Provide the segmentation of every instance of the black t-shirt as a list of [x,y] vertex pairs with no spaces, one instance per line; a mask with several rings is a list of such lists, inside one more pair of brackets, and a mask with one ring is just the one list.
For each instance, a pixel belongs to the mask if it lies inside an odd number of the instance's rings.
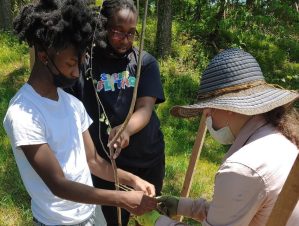
[[[112,128],[123,123],[128,113],[131,104],[136,78],[138,54],[138,50],[134,48],[129,54],[123,57],[108,57],[102,49],[95,49],[93,56],[93,82],[103,106],[111,124]],[[147,168],[164,158],[164,144],[163,135],[160,129],[160,122],[154,110],[149,123],[140,131],[130,137],[130,142],[127,148],[123,149],[120,155],[116,160],[117,165],[120,167],[124,166],[131,167]],[[107,147],[108,137],[106,123],[99,121],[99,108],[92,83],[92,79],[89,79],[87,72],[86,75],[81,77],[78,84],[76,84],[75,94],[83,103],[88,113],[94,122],[89,129],[91,136],[100,155],[104,158],[108,159],[100,143],[99,136],[100,131],[104,147]],[[160,76],[159,68],[156,59],[147,52],[142,52],[142,61],[141,74],[137,94],[137,98],[146,96],[157,97],[156,103],[160,103],[164,101],[164,96]],[[100,106],[100,114],[104,111]],[[110,149],[106,148],[107,152]]]

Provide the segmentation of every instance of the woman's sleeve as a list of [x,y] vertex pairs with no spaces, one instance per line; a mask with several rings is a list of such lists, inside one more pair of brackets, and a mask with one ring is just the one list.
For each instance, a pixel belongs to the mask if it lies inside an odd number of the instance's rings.
[[183,198],[181,197],[179,201],[177,212],[178,215],[194,219],[195,220],[202,222],[205,218],[206,220],[208,210],[209,208],[209,202],[202,198],[196,199],[187,198]]
[[239,163],[231,162],[225,162],[220,168],[215,178],[214,194],[209,209],[206,220],[202,224],[206,226],[217,225],[228,225],[232,226],[243,225],[248,225],[258,211],[262,203],[266,197],[266,190],[264,182],[257,172],[246,166]]

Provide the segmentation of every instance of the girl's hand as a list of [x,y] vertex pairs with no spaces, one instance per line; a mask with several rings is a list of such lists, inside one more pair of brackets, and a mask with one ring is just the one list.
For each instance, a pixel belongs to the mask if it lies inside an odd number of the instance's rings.
[[[130,135],[126,127],[123,132],[120,135],[116,142],[112,144],[114,149],[115,149],[115,153],[114,154],[113,159],[116,159],[119,155],[122,149],[126,148],[129,145]],[[109,142],[114,138],[121,126],[121,125],[114,127],[110,132],[109,136],[108,141]]]
[[143,191],[147,196],[154,197],[156,195],[155,190],[155,189],[154,185],[144,180],[137,176],[136,176],[134,181],[133,188],[137,191]]

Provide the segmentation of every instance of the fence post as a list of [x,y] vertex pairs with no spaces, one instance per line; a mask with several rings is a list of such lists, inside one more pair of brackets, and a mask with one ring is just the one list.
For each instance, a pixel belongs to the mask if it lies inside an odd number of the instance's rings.
[[[190,158],[188,167],[184,181],[183,186],[181,193],[181,197],[188,197],[191,188],[195,167],[200,156],[204,141],[207,128],[206,127],[206,117],[202,114],[195,142],[192,151]],[[180,221],[182,221],[184,216],[180,216]]]

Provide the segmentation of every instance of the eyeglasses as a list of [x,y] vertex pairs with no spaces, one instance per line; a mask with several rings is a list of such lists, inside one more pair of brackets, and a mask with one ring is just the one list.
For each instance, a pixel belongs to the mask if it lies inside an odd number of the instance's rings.
[[124,40],[122,39],[127,38],[129,42],[130,41],[134,41],[137,36],[138,38],[138,32],[135,30],[134,32],[130,32],[126,33],[127,32],[122,32],[112,29],[108,30],[111,32],[112,36],[113,39],[120,40]]

